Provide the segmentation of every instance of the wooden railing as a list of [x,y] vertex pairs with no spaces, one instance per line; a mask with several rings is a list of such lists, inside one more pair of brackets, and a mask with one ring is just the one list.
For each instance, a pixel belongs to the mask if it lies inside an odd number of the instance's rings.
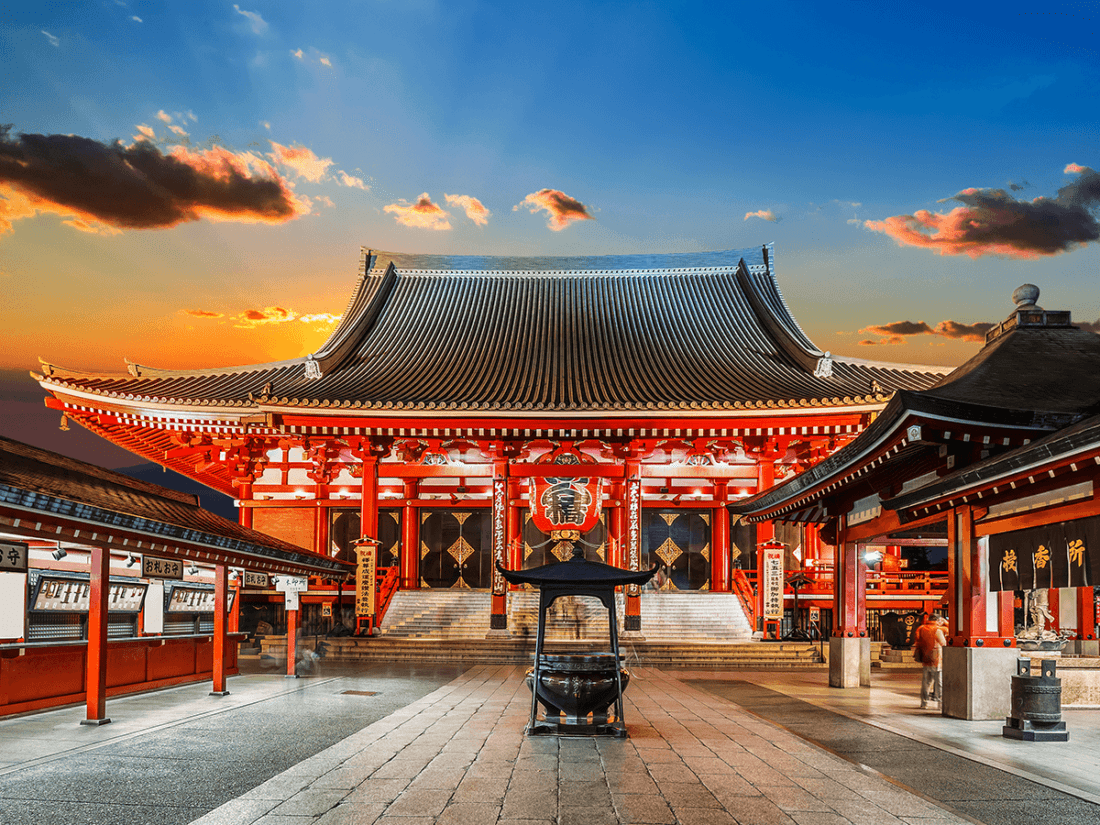
[[375,627],[380,625],[396,592],[399,588],[399,568],[395,566],[378,568],[376,572],[377,594]]
[[[755,589],[746,572],[741,569],[733,569],[731,580],[732,589],[739,601],[749,623],[751,629],[756,630],[755,597]],[[754,579],[756,571],[751,571]]]

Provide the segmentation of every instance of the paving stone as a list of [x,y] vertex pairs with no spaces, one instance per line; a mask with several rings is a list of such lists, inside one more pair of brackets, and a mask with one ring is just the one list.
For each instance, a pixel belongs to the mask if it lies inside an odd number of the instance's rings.
[[674,809],[681,807],[695,807],[722,808],[721,804],[711,792],[700,782],[690,783],[664,783],[658,782],[659,791]]
[[682,825],[738,825],[737,821],[728,812],[719,809],[703,808],[689,808],[685,809],[677,809],[676,813],[678,822]]
[[799,787],[776,786],[768,788],[767,798],[779,807],[789,813],[793,811],[804,811],[833,812],[832,808],[820,799]]
[[388,805],[409,785],[408,780],[392,779],[379,779],[371,778],[357,787],[344,799],[345,803],[354,804],[384,803]]
[[385,813],[387,817],[395,816],[408,817],[422,816],[435,817],[441,813],[450,799],[453,792],[449,790],[407,790],[395,799]]
[[746,797],[728,801],[725,810],[741,825],[791,825],[794,821],[790,816],[765,798],[752,798]]
[[436,820],[436,825],[495,825],[501,810],[501,805],[477,803],[450,803]]
[[434,763],[425,769],[410,783],[409,790],[453,789],[462,781],[466,772],[465,768],[435,767]]
[[547,793],[514,795],[510,791],[505,798],[501,813],[501,819],[540,819],[553,820],[557,818],[558,810],[556,794]]
[[655,823],[659,825],[669,825],[676,821],[672,811],[664,798],[657,794],[618,794],[612,796],[613,805],[620,821],[626,825],[633,823]]
[[796,811],[790,814],[798,825],[853,825],[850,820],[834,812]]
[[508,784],[509,779],[506,775],[496,778],[467,776],[456,788],[453,798],[454,802],[476,802],[502,804]]
[[578,807],[594,808],[610,806],[610,795],[607,784],[603,782],[571,782],[560,784],[558,788],[558,799],[560,807]]
[[669,762],[660,762],[648,766],[649,773],[659,785],[664,781],[691,783],[700,781],[695,773],[682,762],[677,763]]
[[349,793],[345,790],[314,789],[310,788],[299,792],[272,810],[271,814],[289,816],[319,816],[332,808]]
[[387,805],[380,803],[362,803],[353,805],[341,804],[330,810],[315,821],[312,825],[372,825],[382,814]]
[[280,801],[260,799],[246,799],[240,798],[226,803],[203,817],[193,821],[192,825],[249,825],[281,803]]
[[561,808],[558,821],[559,825],[618,825],[619,821],[613,809],[609,805],[597,807],[579,807]]

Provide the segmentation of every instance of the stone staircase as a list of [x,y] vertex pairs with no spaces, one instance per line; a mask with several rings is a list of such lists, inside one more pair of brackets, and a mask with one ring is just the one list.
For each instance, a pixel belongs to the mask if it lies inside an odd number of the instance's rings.
[[[648,643],[727,644],[751,640],[752,631],[737,599],[730,594],[661,592],[641,594],[642,634]],[[488,633],[491,596],[487,591],[455,590],[421,590],[396,592],[379,631],[379,637],[434,640],[484,639]],[[556,601],[547,616],[546,635],[547,641],[587,640],[601,642],[609,639],[607,610],[594,597],[570,597]],[[534,639],[538,624],[538,592],[514,591],[508,597],[509,629],[513,637]],[[616,608],[621,636],[624,611],[623,598],[619,593]]]
[[[486,591],[456,590],[398,591],[375,638],[324,638],[326,660],[352,662],[438,661],[490,664],[530,664],[533,652],[537,627],[538,593],[523,591],[509,593],[509,633],[489,634],[491,594]],[[800,643],[762,643],[751,641],[751,630],[736,598],[728,593],[642,593],[642,634],[622,634],[623,602],[619,595],[620,651],[628,665],[679,668],[737,670],[822,668],[824,659],[820,645]],[[547,652],[609,650],[608,613],[595,598],[577,597],[563,604],[561,599],[547,618]],[[269,659],[285,658],[285,638],[269,637],[263,640],[263,656]],[[302,639],[308,649],[314,640]]]
[[454,640],[461,639],[485,639],[489,629],[491,606],[491,594],[487,591],[440,589],[438,590],[398,591],[393,597],[379,630],[379,636],[412,639]]

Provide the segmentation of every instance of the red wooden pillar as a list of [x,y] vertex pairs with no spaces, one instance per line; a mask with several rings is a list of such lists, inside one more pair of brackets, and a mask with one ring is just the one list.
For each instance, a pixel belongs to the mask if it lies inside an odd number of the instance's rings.
[[1000,591],[995,594],[997,598],[998,628],[998,634],[1002,637],[1010,637],[1015,636],[1014,591]]
[[[506,533],[507,547],[507,558],[506,567],[511,570],[522,570],[524,565],[524,552],[522,527],[521,486],[518,479],[508,478],[507,483],[507,529]],[[520,589],[520,585],[512,585],[509,589],[516,590]]]
[[497,459],[493,461],[494,470],[492,488],[491,536],[492,552],[491,556],[493,565],[490,625],[490,631],[507,631],[507,583],[497,569],[498,564],[503,567],[507,564],[508,502],[508,463],[506,459]]
[[[321,505],[320,498],[314,504],[314,531],[315,551],[320,554],[326,556],[331,556],[331,549],[329,545],[329,509]],[[322,489],[319,485],[318,490]]]
[[[948,526],[950,617],[950,645],[965,647],[1011,647],[1014,643],[1014,633],[1002,634],[1003,619],[998,616],[998,631],[987,630],[987,615],[988,583],[985,578],[978,538],[975,534],[971,507],[965,506],[954,509],[949,515]],[[993,610],[1001,608],[999,603]]]
[[1077,628],[1077,639],[1082,640],[1096,640],[1096,624],[1094,591],[1092,586],[1076,588]]
[[[775,535],[774,523],[770,521],[756,523],[756,577],[755,610],[757,618],[757,630],[761,631],[764,639],[779,639],[779,624],[775,622],[766,622],[763,617],[765,612],[764,597],[764,555],[759,549],[760,545],[774,539]],[[758,479],[757,490],[761,492],[770,489],[774,483],[774,462],[767,460],[760,460],[757,466]]]
[[402,535],[400,555],[400,589],[405,590],[415,590],[420,588],[419,559],[419,512],[415,504],[419,494],[419,482],[416,478],[403,481],[403,491],[404,503],[402,517]]
[[[287,639],[286,643],[287,655],[287,663],[286,678],[297,678],[296,667],[296,647],[299,624],[299,610],[297,606],[295,609],[290,609],[286,610],[287,627]],[[293,594],[296,604],[300,597],[298,593]]]
[[360,536],[366,536],[374,539],[378,539],[378,460],[377,456],[367,454],[363,456],[361,487],[361,504],[360,509],[361,521]]
[[837,546],[834,573],[834,610],[833,635],[842,638],[863,638],[867,636],[866,615],[866,566],[861,556],[861,545],[846,539]]
[[726,505],[728,501],[728,479],[715,479],[714,484],[714,494],[715,506],[712,511],[711,576],[710,589],[714,592],[730,592],[731,558],[730,535],[730,518]]
[[[624,483],[625,497],[625,553],[627,570],[641,570],[641,488],[640,461],[636,459],[628,459],[625,463],[626,474]],[[630,585],[625,600],[624,631],[641,632],[640,591],[637,585]]]
[[228,583],[228,567],[224,564],[216,564],[214,568],[214,585],[215,591],[212,678],[212,690],[210,695],[224,696],[230,693],[226,688],[226,655],[228,642],[227,633]]
[[240,525],[247,528],[252,528],[253,520],[253,508],[244,504],[252,500],[252,484],[241,481],[238,485],[238,500],[239,504],[238,515]]
[[608,510],[608,529],[609,539],[606,562],[610,565],[622,568],[624,564],[623,544],[624,524],[623,482],[614,480],[611,484],[610,497],[614,503]]
[[105,713],[108,623],[109,568],[110,552],[102,547],[96,546],[91,549],[90,570],[89,613],[87,625],[86,688],[86,718],[80,721],[82,725],[102,725],[111,722]]

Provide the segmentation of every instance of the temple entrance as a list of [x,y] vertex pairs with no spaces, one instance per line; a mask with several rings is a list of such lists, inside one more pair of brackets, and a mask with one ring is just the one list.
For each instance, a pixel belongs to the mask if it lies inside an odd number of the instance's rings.
[[710,510],[662,510],[645,508],[642,513],[642,569],[658,564],[661,568],[646,588],[669,591],[710,590],[711,516]]
[[[540,529],[531,518],[530,512],[525,510],[523,531],[524,553],[523,569],[530,569],[551,563],[567,560],[572,554],[574,542],[570,540],[556,540],[548,533]],[[595,527],[581,535],[577,542],[583,549],[585,559],[592,561],[606,562],[607,527],[605,512],[601,514]]]
[[473,510],[422,510],[420,516],[420,564],[421,586],[431,588],[455,588],[478,589],[491,587],[492,573],[491,532],[491,512],[487,509]]
[[[330,555],[342,560],[354,563],[357,559],[352,542],[362,537],[360,508],[330,508],[329,537]],[[377,567],[395,567],[399,565],[402,511],[398,509],[384,509],[379,511],[378,520],[378,538],[381,544],[378,548],[377,559]]]

